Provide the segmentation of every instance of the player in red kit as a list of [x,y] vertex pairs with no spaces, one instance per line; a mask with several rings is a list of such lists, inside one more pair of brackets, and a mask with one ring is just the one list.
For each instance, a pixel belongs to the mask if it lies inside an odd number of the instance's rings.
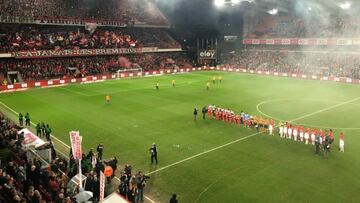
[[213,114],[213,110],[212,106],[209,106],[208,109],[208,117],[211,118],[212,118]]
[[325,139],[325,134],[324,130],[320,129],[319,135],[320,135],[322,141],[320,143],[321,145],[323,141],[324,143]]
[[216,111],[216,118],[218,121],[221,120],[221,112],[218,108]]
[[236,115],[236,124],[239,125],[240,125],[241,116],[240,115]]

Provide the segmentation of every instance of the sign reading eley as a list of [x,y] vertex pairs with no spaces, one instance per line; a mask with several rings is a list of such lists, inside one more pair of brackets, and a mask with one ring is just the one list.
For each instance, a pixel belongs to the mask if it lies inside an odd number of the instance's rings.
[[216,50],[200,50],[199,53],[199,59],[216,59]]

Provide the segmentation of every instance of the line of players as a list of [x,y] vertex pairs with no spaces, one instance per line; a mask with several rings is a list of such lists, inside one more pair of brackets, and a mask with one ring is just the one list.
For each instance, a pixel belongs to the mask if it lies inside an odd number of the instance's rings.
[[[334,140],[333,132],[331,128],[327,131],[322,130],[324,129],[320,129],[312,128],[314,129],[306,128],[306,130],[303,126],[297,125],[292,125],[287,122],[284,125],[280,120],[279,125],[279,133],[280,137],[289,139],[293,139],[295,141],[305,142],[305,144],[310,144],[314,145],[318,144],[321,145],[326,141],[328,141],[330,147]],[[339,140],[339,146],[340,152],[344,152],[344,133],[340,131]]]
[[[216,118],[216,120],[221,120],[226,122],[244,126],[245,127],[255,127],[258,132],[262,130],[269,133],[269,135],[274,135],[275,121],[271,119],[249,115],[248,113],[241,111],[240,115],[231,110],[209,105],[208,108],[208,118]],[[282,123],[280,120],[278,127],[278,133],[281,138],[292,139],[297,142],[303,142],[307,144],[317,145],[316,144],[322,145],[325,140],[328,139],[327,142],[331,145],[334,140],[333,132],[330,128],[328,131],[320,130],[315,128],[311,130],[310,128],[306,128],[300,125],[292,125],[288,122]],[[340,131],[339,142],[339,146],[340,152],[344,152],[344,133]]]
[[264,130],[269,131],[269,134],[273,134],[274,126],[275,128],[275,123],[273,119],[264,118],[260,116],[258,119],[257,115],[253,116],[243,111],[242,110],[240,114],[235,114],[235,112],[229,109],[226,109],[218,107],[211,105],[209,105],[207,110],[209,119],[210,118],[215,118],[216,120],[220,120],[224,121],[228,123],[233,123],[238,125],[242,125],[245,127],[254,127],[258,130],[256,131]]

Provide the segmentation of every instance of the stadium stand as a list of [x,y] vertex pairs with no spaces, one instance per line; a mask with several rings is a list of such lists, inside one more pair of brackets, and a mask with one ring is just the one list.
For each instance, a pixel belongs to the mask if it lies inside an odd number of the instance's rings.
[[112,21],[124,26],[129,24],[132,25],[136,24],[143,25],[168,25],[167,20],[157,7],[150,1],[128,0],[107,0],[91,1],[91,7],[87,0],[77,0],[73,1],[57,0],[52,1],[40,0],[2,0],[0,3],[1,14],[3,19],[5,20],[4,16],[18,17],[21,19],[30,18],[36,20],[54,20],[75,21],[79,20],[85,22],[91,22]]
[[315,37],[352,37],[360,33],[360,20],[349,16],[344,16],[332,14],[326,19],[320,17],[314,16],[310,16],[309,18],[290,16],[267,16],[262,18],[251,34],[246,37],[251,38],[261,38],[280,37],[284,38],[286,37],[293,38],[304,37],[302,38]]
[[252,70],[271,71],[275,71],[287,73],[307,74],[329,76],[346,77],[358,79],[360,75],[360,66],[359,53],[348,54],[344,53],[315,52],[313,51],[308,52],[298,51],[290,51],[258,50],[244,50],[234,54],[228,54],[223,57],[222,63],[226,64],[230,64],[237,68]]
[[[78,174],[78,165],[72,155],[71,150],[68,158],[58,157],[51,141],[44,146],[44,148],[51,148],[52,158],[51,162],[46,166],[41,160],[40,156],[37,156],[33,159],[28,156],[26,151],[22,146],[24,139],[24,135],[18,132],[23,128],[8,119],[0,112],[0,140],[1,160],[3,161],[0,165],[0,202],[25,203],[41,203],[45,202],[54,203],[69,203],[78,202],[69,187],[69,183],[74,176]],[[84,186],[84,190],[93,192],[93,197],[88,201],[97,202],[100,193],[99,180],[100,171],[104,171],[104,167],[111,166],[113,171],[112,176],[108,178],[109,183],[115,176],[115,172],[117,168],[117,161],[116,157],[106,160],[99,161],[96,154],[92,150],[87,154],[82,154],[81,166],[82,172],[85,176]],[[142,179],[138,174],[132,174],[132,167],[127,163],[124,169],[120,176],[120,184],[119,189],[122,188],[121,192],[126,192],[121,194],[126,199],[134,203],[137,193],[133,190],[139,178]]]
[[53,26],[49,27],[37,26],[14,26],[2,26],[2,35],[0,35],[0,52],[7,53],[17,51],[35,50],[58,49],[95,49],[110,48],[149,47],[172,48],[179,48],[180,46],[176,41],[167,34],[166,30],[160,29],[145,29],[141,28],[135,29],[124,29],[98,28],[92,34],[83,27],[67,27]]
[[26,153],[21,147],[21,143],[23,139],[17,132],[22,128],[8,120],[0,112],[0,130],[1,150],[5,149],[9,150],[7,160],[2,158],[3,163],[0,168],[0,202],[39,202],[65,202],[67,203],[74,202],[72,198],[67,195],[66,187],[69,180],[66,174],[68,170],[68,162],[62,158],[55,158],[48,168],[43,168],[39,157],[35,157],[34,159],[27,157]]
[[[8,71],[20,71],[23,80],[33,80],[67,77],[73,77],[104,73],[115,73],[120,68],[140,67],[144,70],[155,70],[180,67],[192,67],[192,62],[187,58],[186,54],[180,53],[148,53],[150,54],[145,54],[123,55],[127,58],[128,62],[124,64],[119,64],[119,56],[106,56],[84,57],[55,58],[47,59],[8,59],[0,61],[0,72],[7,76]],[[75,67],[80,72],[77,74],[72,71]]]

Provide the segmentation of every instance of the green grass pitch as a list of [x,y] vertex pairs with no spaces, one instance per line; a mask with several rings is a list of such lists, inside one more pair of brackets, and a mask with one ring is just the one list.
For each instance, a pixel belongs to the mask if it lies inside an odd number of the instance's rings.
[[[79,130],[84,139],[83,148],[86,153],[100,142],[104,143],[104,155],[106,159],[116,155],[121,163],[120,168],[126,163],[130,163],[136,170],[141,170],[147,173],[152,172],[146,191],[147,195],[158,202],[167,202],[172,193],[176,193],[180,202],[314,202],[360,202],[360,86],[332,82],[303,80],[279,77],[273,77],[221,72],[193,72],[195,73],[133,79],[113,80],[95,84],[71,85],[57,88],[39,89],[0,95],[0,101],[16,112],[29,112],[34,123],[44,121],[52,127],[53,135],[69,145],[68,131]],[[235,110],[238,114],[242,110],[255,115],[265,114],[278,119],[295,120],[294,123],[335,129],[335,143],[327,160],[315,154],[312,146],[262,134],[255,135],[253,130],[213,120],[193,120],[192,112],[194,107],[200,108],[208,103]],[[159,147],[159,165],[150,165],[149,148],[154,141]],[[345,153],[338,153],[338,134],[341,129],[345,132]],[[212,76],[223,76],[223,83],[212,85]],[[111,94],[111,102],[108,106],[105,102],[105,94]],[[14,117],[14,113],[2,105],[1,109]],[[211,82],[210,91],[205,90],[207,81]],[[156,81],[160,82],[160,91],[155,90]],[[171,82],[174,78],[177,84],[175,88],[171,87]]]

